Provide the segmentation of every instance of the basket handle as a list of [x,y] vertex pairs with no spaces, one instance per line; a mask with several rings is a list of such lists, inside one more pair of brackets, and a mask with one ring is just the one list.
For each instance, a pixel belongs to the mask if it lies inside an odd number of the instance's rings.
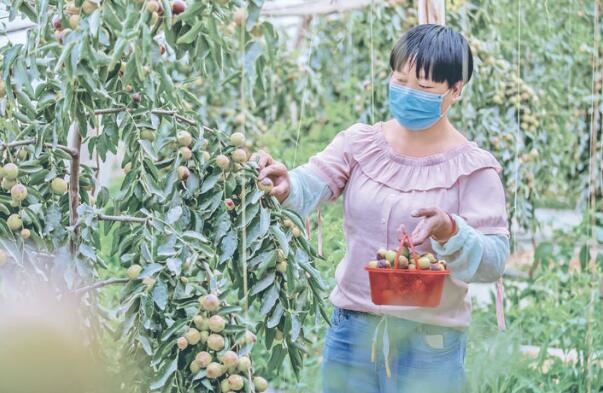
[[399,258],[401,250],[404,246],[405,240],[409,245],[411,250],[412,256],[413,261],[415,262],[415,266],[418,267],[416,250],[412,241],[405,228],[403,228],[402,231],[402,238],[401,238],[399,246],[396,252],[396,255],[394,263],[394,266],[397,270],[399,266]]

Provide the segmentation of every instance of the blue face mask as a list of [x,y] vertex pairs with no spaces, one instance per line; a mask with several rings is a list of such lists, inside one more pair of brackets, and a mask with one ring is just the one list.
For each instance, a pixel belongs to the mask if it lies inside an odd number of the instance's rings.
[[441,106],[443,99],[450,91],[450,90],[443,94],[437,94],[420,91],[389,82],[389,100],[390,112],[400,125],[411,131],[420,131],[429,128],[442,118],[447,112],[441,113]]

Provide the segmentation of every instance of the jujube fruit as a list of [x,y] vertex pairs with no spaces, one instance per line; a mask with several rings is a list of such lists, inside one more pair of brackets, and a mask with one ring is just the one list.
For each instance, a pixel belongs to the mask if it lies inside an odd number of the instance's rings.
[[209,319],[208,324],[209,329],[213,332],[220,332],[225,329],[226,322],[222,316],[218,315],[214,315]]
[[20,202],[26,199],[26,198],[28,194],[27,188],[22,184],[15,184],[11,189],[11,199],[15,202]]
[[226,156],[222,154],[221,154],[216,157],[216,162],[217,166],[223,170],[229,169],[228,168],[230,164],[230,159]]
[[371,268],[378,268],[379,261],[375,260],[372,260],[368,262],[368,267]]
[[186,161],[190,160],[192,158],[193,154],[190,148],[185,146],[183,146],[179,148],[179,152],[182,159]]
[[286,273],[287,269],[287,262],[285,261],[279,261],[276,266],[276,270],[281,273]]
[[236,206],[233,200],[229,198],[225,200],[224,203],[228,211],[229,210],[233,210]]
[[210,334],[207,340],[207,344],[209,348],[215,351],[219,351],[223,349],[225,345],[225,341],[223,337],[221,335],[217,334]]
[[247,154],[245,150],[238,148],[239,149],[235,149],[232,153],[232,158],[234,162],[239,163],[243,163],[247,161]]
[[204,296],[200,299],[200,304],[202,308],[206,311],[217,311],[220,307],[220,301],[218,297],[213,294],[209,294]]
[[180,146],[185,146],[187,147],[191,145],[193,140],[192,135],[187,131],[179,131],[177,134],[177,141]]
[[197,329],[201,331],[203,330],[207,330],[208,328],[208,321],[202,316],[200,315],[198,315],[193,318],[193,321]]
[[212,355],[205,351],[203,351],[198,353],[195,357],[195,361],[197,361],[201,367],[201,368],[205,368],[210,364],[212,360]]
[[244,380],[241,376],[236,374],[233,374],[228,377],[228,381],[231,389],[236,391],[241,390],[244,386]]
[[394,262],[396,255],[396,251],[391,250],[387,250],[385,254],[385,258],[390,264]]
[[243,133],[239,132],[234,132],[230,137],[230,143],[235,146],[238,147],[243,146],[245,143],[245,137]]
[[264,392],[268,387],[268,383],[264,378],[257,376],[253,378],[253,381],[256,392]]
[[29,239],[31,235],[31,231],[29,229],[25,228],[21,230],[21,237],[25,240]]
[[67,182],[64,179],[60,178],[54,178],[51,183],[51,188],[52,192],[56,194],[61,195],[66,193],[68,188]]
[[207,374],[208,378],[213,379],[215,379],[219,377],[223,374],[224,369],[222,365],[218,363],[214,362],[211,362],[207,367]]
[[18,166],[13,163],[7,163],[3,168],[4,177],[10,180],[16,180],[19,174],[19,170]]
[[135,265],[131,265],[127,270],[127,275],[129,279],[133,280],[138,278],[142,270],[142,266],[141,266],[137,264],[133,264]]
[[237,369],[241,372],[246,373],[251,367],[251,361],[249,357],[247,356],[240,356],[238,360]]
[[188,347],[188,342],[186,338],[184,337],[179,337],[177,340],[177,346],[180,350],[184,350],[185,349]]
[[237,354],[233,351],[228,351],[226,352],[225,352],[222,358],[222,362],[225,366],[229,368],[238,366],[237,365],[239,359]]
[[146,130],[141,131],[141,137],[144,141],[145,140],[152,142],[155,140],[155,133],[152,131],[148,129],[144,129]]
[[230,386],[228,378],[227,379],[223,379],[220,383],[220,388],[222,393],[226,393],[231,391],[230,388]]
[[160,10],[160,6],[157,0],[151,0],[147,3],[146,8],[146,10],[151,13],[156,12],[157,12]]
[[175,15],[177,15],[185,11],[186,7],[186,3],[184,1],[180,0],[174,0],[172,4],[172,13]]
[[259,183],[259,189],[267,194],[268,194],[272,191],[273,187],[273,183],[271,179],[267,178],[263,178]]
[[23,224],[21,217],[17,214],[11,214],[6,221],[8,226],[10,230],[16,231],[21,229]]
[[201,370],[201,367],[197,361],[193,360],[191,363],[189,368],[192,373],[195,374]]
[[197,329],[193,328],[189,328],[189,329],[184,335],[189,344],[194,345],[198,344],[201,338],[200,333]]
[[179,180],[183,181],[187,179],[190,175],[190,171],[187,167],[183,166],[179,166],[177,169],[178,176]]

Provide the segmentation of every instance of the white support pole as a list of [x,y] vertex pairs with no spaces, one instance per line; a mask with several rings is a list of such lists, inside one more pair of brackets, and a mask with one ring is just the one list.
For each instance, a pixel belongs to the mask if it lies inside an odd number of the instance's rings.
[[419,24],[436,24],[445,25],[445,0],[418,0],[418,14]]

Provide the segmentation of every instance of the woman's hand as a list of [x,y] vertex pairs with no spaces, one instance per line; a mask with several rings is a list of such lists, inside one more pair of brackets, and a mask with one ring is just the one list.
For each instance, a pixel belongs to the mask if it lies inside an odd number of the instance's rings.
[[285,165],[273,159],[269,154],[261,150],[251,155],[251,160],[255,160],[258,164],[259,170],[259,179],[260,181],[268,177],[273,183],[273,188],[270,194],[276,197],[280,204],[288,197],[290,189],[290,181],[287,169]]
[[[439,208],[437,207],[431,207],[414,210],[411,214],[414,217],[423,217],[417,225],[410,236],[412,241],[416,245],[421,244],[430,237],[443,244],[456,234],[456,230],[453,232],[454,225],[450,216]],[[404,226],[402,225],[398,229],[399,235],[399,239],[401,239]]]

